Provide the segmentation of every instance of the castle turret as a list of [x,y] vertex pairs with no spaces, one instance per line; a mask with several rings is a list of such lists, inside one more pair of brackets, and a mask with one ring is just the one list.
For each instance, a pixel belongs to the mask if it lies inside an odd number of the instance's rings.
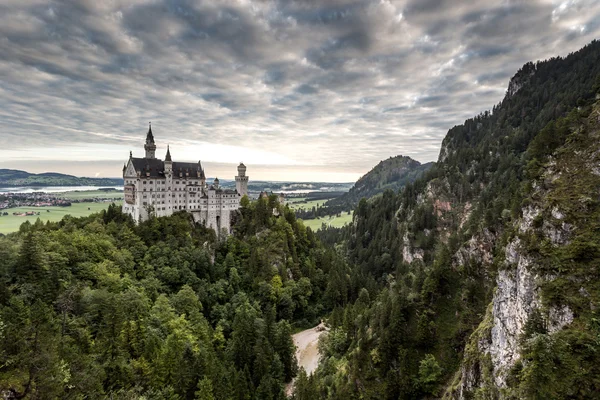
[[215,189],[219,189],[219,180],[216,176],[213,182],[213,186]]
[[149,123],[149,129],[147,133],[146,142],[144,147],[145,149],[145,158],[150,159],[156,159],[155,155],[156,147],[154,140],[153,134],[151,128],[151,123]]
[[206,180],[206,179],[202,165],[200,159],[198,162],[198,176],[200,179],[200,184],[203,188],[205,186]]
[[237,169],[238,170],[238,174],[235,178],[236,182],[236,189],[239,195],[243,196],[248,194],[248,181],[249,177],[247,176],[246,175],[246,166],[242,163],[241,162]]
[[165,174],[171,174],[173,170],[173,165],[171,156],[170,151],[169,145],[168,144],[167,152],[165,157],[164,166],[164,170]]

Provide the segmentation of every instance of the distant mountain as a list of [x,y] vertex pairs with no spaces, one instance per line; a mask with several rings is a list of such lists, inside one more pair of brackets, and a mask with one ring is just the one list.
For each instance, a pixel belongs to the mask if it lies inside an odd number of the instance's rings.
[[370,171],[359,179],[351,189],[345,194],[326,203],[327,206],[336,207],[354,208],[362,198],[369,198],[390,189],[396,192],[407,184],[412,182],[419,178],[422,174],[435,164],[431,162],[423,164],[409,157],[400,155],[383,160]]
[[49,172],[47,173],[33,174],[22,170],[0,169],[0,187],[38,186],[116,186],[124,184],[122,178],[99,178],[79,177],[58,173]]

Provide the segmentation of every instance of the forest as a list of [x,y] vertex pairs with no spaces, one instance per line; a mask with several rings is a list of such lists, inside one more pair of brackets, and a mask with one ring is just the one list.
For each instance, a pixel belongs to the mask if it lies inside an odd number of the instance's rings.
[[[345,304],[350,295],[346,277],[347,263],[333,251],[322,246],[312,233],[273,197],[251,203],[244,197],[233,235],[218,239],[213,232],[195,224],[187,213],[180,213],[164,218],[153,218],[137,226],[114,205],[100,213],[80,218],[67,217],[56,223],[23,223],[19,232],[0,238],[0,391],[8,398],[48,398],[245,399],[284,399],[283,385],[298,373],[291,334],[296,328],[312,326],[331,309]],[[273,216],[272,208],[279,208],[279,216]]]

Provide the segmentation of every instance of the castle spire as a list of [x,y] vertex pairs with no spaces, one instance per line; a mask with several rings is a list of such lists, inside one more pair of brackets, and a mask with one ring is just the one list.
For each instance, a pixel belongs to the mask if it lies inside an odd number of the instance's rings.
[[145,157],[147,159],[155,159],[155,155],[156,147],[151,127],[151,122],[149,122],[149,128],[147,133],[146,140],[144,147],[146,152]]
[[165,161],[172,162],[171,154],[170,153],[170,148],[168,144],[167,152],[165,157]]
[[147,133],[146,142],[147,144],[151,143],[154,144],[154,139],[151,127],[151,122],[149,122],[149,129]]

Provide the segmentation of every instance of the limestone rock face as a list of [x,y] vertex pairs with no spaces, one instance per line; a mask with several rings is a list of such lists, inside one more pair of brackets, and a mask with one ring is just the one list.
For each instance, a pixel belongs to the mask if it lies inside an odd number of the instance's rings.
[[[496,290],[486,316],[480,326],[471,337],[460,372],[460,379],[451,397],[462,399],[467,398],[468,394],[479,388],[491,386],[497,396],[501,397],[502,389],[507,388],[507,377],[511,369],[520,358],[520,338],[524,331],[528,320],[534,311],[540,311],[544,316],[547,332],[554,333],[572,322],[574,318],[573,312],[566,306],[554,307],[544,310],[542,306],[540,284],[545,281],[552,280],[553,276],[542,276],[535,272],[535,261],[528,253],[520,238],[515,236],[507,245],[505,249],[504,265],[498,272],[496,280]],[[553,243],[562,244],[567,242],[570,228],[563,223],[557,227],[550,223],[545,223],[541,230]],[[533,222],[540,210],[526,207],[523,211],[523,217],[517,225],[517,231],[525,233],[533,229]],[[475,254],[480,261],[491,259],[491,254],[486,254],[487,248],[468,244],[457,256],[458,261]],[[563,214],[558,210],[552,210],[552,217],[560,222]]]
[[493,257],[492,250],[496,236],[487,229],[484,229],[482,233],[472,237],[458,250],[454,257],[455,265],[466,265],[471,260],[473,260],[479,264],[489,266],[493,261]]
[[407,234],[405,234],[403,238],[403,246],[402,253],[404,261],[411,264],[414,260],[422,260],[424,255],[424,250],[417,248],[412,248]]
[[501,388],[506,386],[506,374],[518,359],[518,343],[519,337],[523,332],[526,323],[533,310],[539,308],[539,297],[536,282],[536,277],[530,270],[531,260],[519,252],[519,239],[508,244],[506,251],[506,260],[511,264],[516,265],[516,269],[507,269],[499,272],[497,280],[497,289],[493,299],[493,326],[491,330],[491,341],[489,350],[494,368],[494,383]]

